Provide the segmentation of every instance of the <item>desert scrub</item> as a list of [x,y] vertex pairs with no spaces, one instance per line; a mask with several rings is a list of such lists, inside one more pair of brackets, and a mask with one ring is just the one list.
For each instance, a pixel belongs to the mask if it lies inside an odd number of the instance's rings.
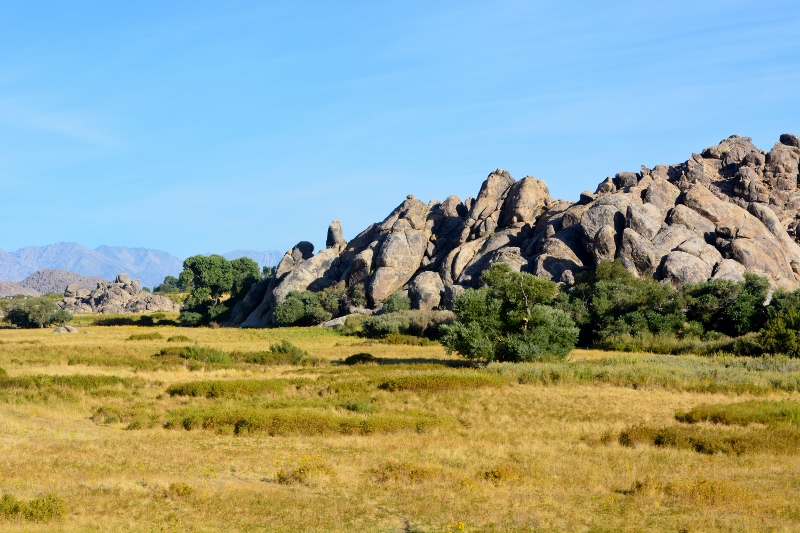
[[378,483],[399,482],[413,484],[431,480],[442,475],[440,470],[430,467],[422,466],[407,462],[390,461],[385,462],[369,472],[373,480]]
[[466,390],[487,387],[499,387],[508,383],[501,376],[474,372],[464,373],[441,373],[403,376],[391,379],[380,384],[379,388],[392,392],[400,391],[427,392],[434,392],[458,390]]
[[650,477],[637,481],[628,489],[619,489],[615,492],[628,496],[645,496],[650,499],[663,500],[667,503],[708,507],[722,505],[741,505],[748,496],[747,491],[729,481],[703,478],[697,478],[666,480]]
[[132,341],[159,340],[165,338],[160,333],[156,332],[148,332],[150,333],[133,334],[129,336],[127,340]]
[[524,470],[518,465],[512,462],[504,462],[482,471],[478,472],[477,477],[483,481],[487,481],[496,486],[504,483],[515,482],[520,482],[524,480],[525,476]]
[[269,410],[246,407],[214,405],[214,406],[182,409],[172,413],[164,427],[172,428],[217,430],[222,433],[232,433],[239,435],[250,433],[265,433],[271,436],[353,435],[365,435],[406,431],[422,432],[445,423],[444,419],[433,415],[421,414],[392,415],[388,414],[358,415],[340,415],[325,411],[298,409],[281,409]]
[[20,518],[33,522],[48,522],[62,519],[66,511],[66,507],[63,501],[56,495],[50,494],[28,501],[21,501],[12,495],[7,493],[0,498],[0,516],[8,520],[14,520]]
[[124,424],[126,430],[131,430],[148,428],[152,428],[161,425],[161,418],[159,414],[153,412],[154,404],[138,403],[128,407],[109,406],[105,405],[98,407],[92,415],[91,420],[97,424],[101,425]]
[[286,485],[296,484],[300,484],[308,486],[314,485],[320,478],[336,479],[336,473],[320,455],[311,455],[307,454],[299,457],[296,461],[292,461],[290,458],[286,460],[284,465],[275,472],[275,482]]
[[194,381],[172,385],[165,390],[171,396],[185,396],[214,398],[232,396],[254,396],[268,394],[281,394],[289,385],[297,388],[312,384],[313,380],[301,378],[293,379],[270,379],[259,380],[255,379]]

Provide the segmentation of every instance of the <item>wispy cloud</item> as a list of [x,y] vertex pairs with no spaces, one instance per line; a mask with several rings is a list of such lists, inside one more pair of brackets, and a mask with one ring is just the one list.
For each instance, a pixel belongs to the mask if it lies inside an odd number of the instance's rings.
[[0,122],[8,126],[42,133],[53,134],[96,146],[109,148],[122,146],[122,141],[108,130],[91,112],[78,110],[55,110],[10,98],[0,98]]

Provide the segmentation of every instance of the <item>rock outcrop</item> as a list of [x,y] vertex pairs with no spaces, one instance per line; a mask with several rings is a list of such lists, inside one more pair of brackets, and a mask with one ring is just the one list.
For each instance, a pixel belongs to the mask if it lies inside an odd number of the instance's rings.
[[140,282],[136,280],[132,281],[127,274],[119,274],[113,282],[100,281],[94,290],[89,290],[76,285],[69,285],[64,292],[64,299],[58,303],[59,307],[73,313],[88,313],[117,314],[137,312],[160,311],[179,311],[180,306],[168,298],[141,291]]
[[462,289],[478,286],[481,272],[497,262],[565,284],[574,283],[574,275],[603,261],[618,260],[633,274],[677,284],[717,279],[741,280],[748,271],[767,277],[773,285],[789,289],[800,287],[800,138],[785,133],[768,153],[756,148],[749,138],[735,135],[679,164],[642,167],[639,172],[622,172],[602,180],[593,193],[585,190],[576,203],[552,199],[545,183],[529,176],[517,182],[500,168],[486,178],[476,199],[461,200],[454,196],[425,204],[411,195],[382,222],[371,226],[349,242],[345,242],[340,223],[334,220],[328,231],[327,248],[314,256],[309,243],[301,242],[283,257],[275,279],[255,285],[233,315],[232,323],[256,328],[272,323],[272,312],[291,290],[318,290],[339,282],[363,287],[371,308],[397,290],[407,290],[415,309],[447,308]]

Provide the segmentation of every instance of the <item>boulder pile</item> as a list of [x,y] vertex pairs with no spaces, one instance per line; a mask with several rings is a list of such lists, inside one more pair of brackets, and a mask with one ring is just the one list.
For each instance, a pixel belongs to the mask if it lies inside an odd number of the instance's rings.
[[552,199],[545,183],[530,176],[517,181],[501,168],[487,176],[476,199],[451,196],[443,201],[422,202],[410,195],[383,222],[371,225],[347,243],[338,220],[328,230],[327,248],[314,255],[311,243],[301,241],[281,259],[275,278],[256,284],[233,311],[231,323],[247,327],[262,327],[272,323],[274,308],[293,290],[319,290],[341,281],[362,287],[372,309],[397,290],[407,290],[416,309],[447,308],[460,290],[478,285],[481,272],[495,263],[508,263],[512,268],[571,285],[577,272],[594,267],[598,262],[618,259],[632,273],[676,284],[717,279],[741,280],[747,271],[768,277],[775,286],[791,289],[800,287],[800,189],[800,138],[786,133],[768,153],[756,148],[749,138],[735,135],[679,164],[643,167],[637,172],[622,172],[601,182],[594,191],[584,191],[577,203]]
[[131,281],[127,274],[119,274],[113,282],[99,281],[96,288],[92,290],[85,289],[75,285],[68,285],[64,293],[64,299],[58,303],[59,307],[73,313],[86,313],[119,314],[137,312],[162,311],[179,311],[180,306],[168,298],[141,291],[141,286],[138,280]]

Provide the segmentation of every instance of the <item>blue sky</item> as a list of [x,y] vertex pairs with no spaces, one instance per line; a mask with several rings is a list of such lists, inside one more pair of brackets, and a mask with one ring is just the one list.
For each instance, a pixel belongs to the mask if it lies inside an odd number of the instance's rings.
[[62,241],[157,248],[181,256],[240,248],[285,250],[301,239],[323,246],[328,222],[340,218],[347,239],[386,215],[410,193],[421,199],[475,196],[487,173],[500,166],[519,179],[529,174],[546,180],[553,196],[573,200],[610,174],[663,163],[676,163],[734,133],[750,136],[767,151],[783,132],[800,133],[800,4],[785,1],[601,2],[402,2],[0,2],[0,248],[7,250]]

